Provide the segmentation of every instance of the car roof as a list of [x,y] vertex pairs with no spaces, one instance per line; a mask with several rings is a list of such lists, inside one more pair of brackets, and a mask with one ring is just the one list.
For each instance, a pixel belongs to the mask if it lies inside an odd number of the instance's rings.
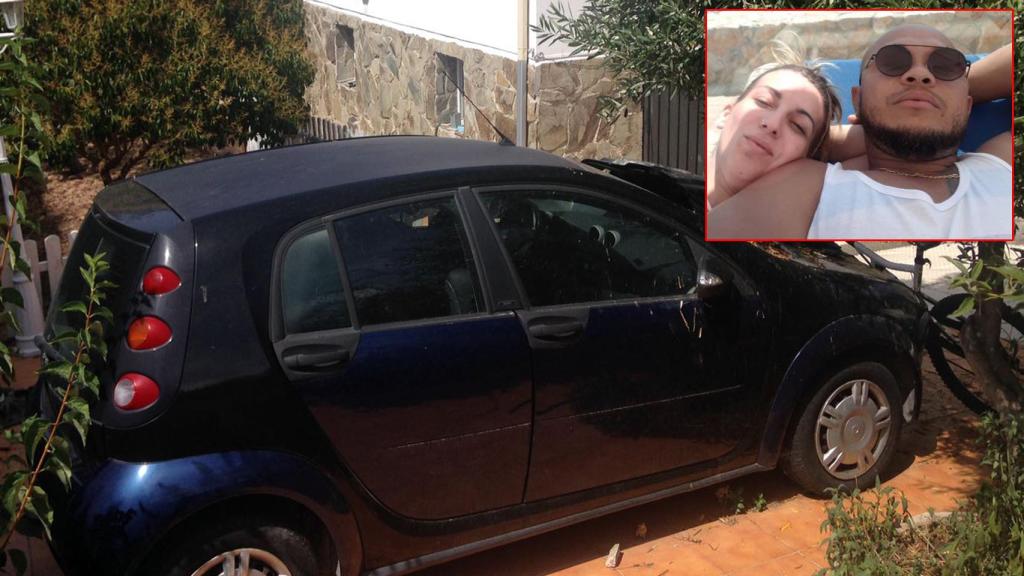
[[[581,165],[538,150],[490,142],[423,136],[387,136],[359,138],[286,147],[208,160],[138,176],[136,181],[151,190],[185,219],[193,219],[253,204],[276,200],[315,190],[336,188],[355,183],[384,179],[413,179],[462,171],[495,168],[523,167],[525,174],[531,168],[560,168],[569,171],[591,170]],[[387,190],[381,190],[382,197],[387,196]]]

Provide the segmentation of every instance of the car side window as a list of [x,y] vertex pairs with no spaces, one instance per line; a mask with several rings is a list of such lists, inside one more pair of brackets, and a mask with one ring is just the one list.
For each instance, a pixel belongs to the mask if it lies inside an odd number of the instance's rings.
[[482,296],[465,229],[453,197],[420,201],[371,211],[338,220],[335,225],[354,299],[357,317],[362,325],[369,325],[475,313],[482,310]]
[[482,200],[517,271],[532,306],[543,306],[631,298],[639,298],[687,294],[696,287],[696,265],[683,235],[649,216],[613,202],[578,193],[558,191],[500,191],[481,194]]
[[311,332],[350,327],[351,323],[338,268],[337,260],[331,248],[329,235],[324,227],[295,239],[289,246],[284,256],[281,275],[281,303],[285,330],[287,334]]

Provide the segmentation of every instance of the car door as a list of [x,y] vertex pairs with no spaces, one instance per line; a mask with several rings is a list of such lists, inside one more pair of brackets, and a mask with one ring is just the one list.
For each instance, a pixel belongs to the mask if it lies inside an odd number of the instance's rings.
[[706,326],[709,305],[697,295],[698,267],[689,242],[675,225],[613,197],[579,189],[530,187],[479,190],[479,198],[508,257],[527,305],[517,312],[532,351],[534,383],[534,432],[526,500],[536,500],[704,462],[724,456],[736,447],[746,430],[735,409],[745,390],[739,372],[707,364],[704,340],[712,337],[726,342],[736,326],[737,316],[717,313],[718,326]]
[[299,232],[283,251],[281,269],[282,326],[286,335],[275,346],[283,367],[304,395],[313,414],[348,467],[381,504],[405,517],[429,519],[448,518],[521,503],[526,478],[532,415],[529,348],[513,312],[489,313],[491,296],[479,280],[481,276],[459,205],[452,192],[364,208]]

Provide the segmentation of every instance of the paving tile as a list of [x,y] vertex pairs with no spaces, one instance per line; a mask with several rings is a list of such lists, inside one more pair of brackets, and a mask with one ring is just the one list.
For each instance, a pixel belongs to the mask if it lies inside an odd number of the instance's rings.
[[736,522],[732,525],[727,525],[720,522],[703,537],[700,553],[725,572],[730,572],[763,564],[765,561],[790,554],[793,550],[763,530],[751,521],[748,515],[728,519]]

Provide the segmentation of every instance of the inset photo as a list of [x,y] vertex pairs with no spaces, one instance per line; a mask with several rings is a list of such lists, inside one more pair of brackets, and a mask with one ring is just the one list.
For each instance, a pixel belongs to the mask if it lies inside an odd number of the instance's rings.
[[707,240],[916,240],[1011,240],[1013,236],[1013,11],[1005,10],[907,11],[770,10],[707,10],[707,122]]

